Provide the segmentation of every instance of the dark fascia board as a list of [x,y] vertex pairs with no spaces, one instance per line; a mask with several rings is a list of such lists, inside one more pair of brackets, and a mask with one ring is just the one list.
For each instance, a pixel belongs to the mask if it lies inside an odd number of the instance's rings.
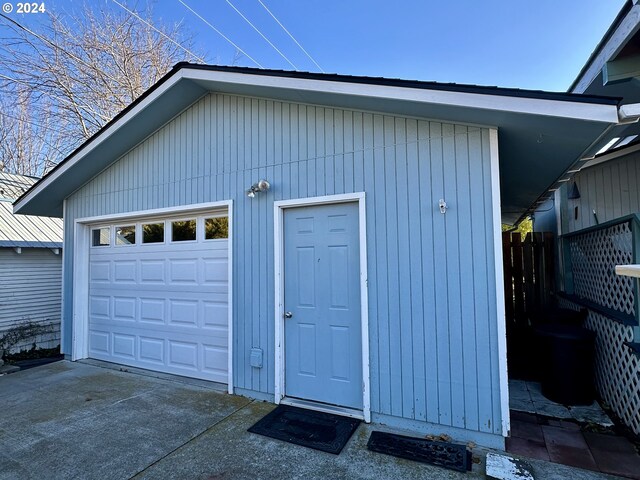
[[602,38],[593,51],[575,79],[569,87],[567,91],[571,93],[587,70],[600,52],[613,35],[621,23],[633,6],[633,0],[627,0],[614,20]]

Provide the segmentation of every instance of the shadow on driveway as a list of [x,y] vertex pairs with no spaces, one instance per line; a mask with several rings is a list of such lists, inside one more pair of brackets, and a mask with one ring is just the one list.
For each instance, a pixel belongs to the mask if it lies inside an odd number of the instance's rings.
[[[484,455],[471,472],[465,474],[367,451],[366,444],[373,426],[361,424],[339,457],[249,433],[246,429],[273,409],[274,405],[224,393],[218,384],[169,376],[162,378],[84,363],[62,361],[9,375],[0,377],[0,479],[110,479],[313,479],[457,479],[484,478]],[[555,471],[559,476],[543,476],[538,478],[570,478],[583,479],[604,478],[587,472],[570,469]],[[548,466],[539,462],[540,473],[552,473]]]

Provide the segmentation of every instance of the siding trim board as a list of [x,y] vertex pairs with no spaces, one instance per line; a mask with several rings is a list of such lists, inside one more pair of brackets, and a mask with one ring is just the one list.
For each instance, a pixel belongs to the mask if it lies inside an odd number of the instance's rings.
[[505,307],[503,258],[500,213],[500,181],[499,166],[498,133],[497,129],[491,129],[489,133],[490,139],[491,171],[492,201],[494,237],[494,252],[496,291],[496,318],[498,333],[498,369],[500,392],[500,401],[502,434],[506,437],[510,435],[510,422],[508,378],[506,344],[506,320]]
[[286,208],[354,202],[358,203],[359,214],[360,272],[360,305],[362,353],[362,386],[363,404],[362,417],[368,424],[371,420],[369,330],[367,251],[366,205],[364,191],[355,193],[332,195],[276,201],[273,205],[274,219],[274,243],[275,327],[275,374],[274,393],[275,403],[279,405],[285,396],[285,364],[284,353],[285,347],[284,322],[284,212]]

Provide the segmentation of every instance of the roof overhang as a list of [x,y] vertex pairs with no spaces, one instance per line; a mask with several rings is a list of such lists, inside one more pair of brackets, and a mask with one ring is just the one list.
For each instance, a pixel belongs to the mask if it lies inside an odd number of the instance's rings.
[[618,123],[617,100],[601,97],[496,88],[292,72],[273,71],[235,67],[220,67],[185,64],[179,64],[157,84],[69,156],[21,197],[14,205],[15,213],[55,216],[62,216],[62,205],[65,198],[206,93],[215,92],[370,111],[497,128],[499,133],[502,208],[504,221],[514,221],[576,160],[593,154],[598,139],[613,125]]

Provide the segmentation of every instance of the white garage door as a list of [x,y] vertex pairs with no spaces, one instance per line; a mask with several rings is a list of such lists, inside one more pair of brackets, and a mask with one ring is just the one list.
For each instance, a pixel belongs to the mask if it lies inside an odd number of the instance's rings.
[[209,214],[182,218],[159,218],[91,226],[89,279],[89,357],[152,370],[227,383],[228,366],[228,228],[226,215]]

